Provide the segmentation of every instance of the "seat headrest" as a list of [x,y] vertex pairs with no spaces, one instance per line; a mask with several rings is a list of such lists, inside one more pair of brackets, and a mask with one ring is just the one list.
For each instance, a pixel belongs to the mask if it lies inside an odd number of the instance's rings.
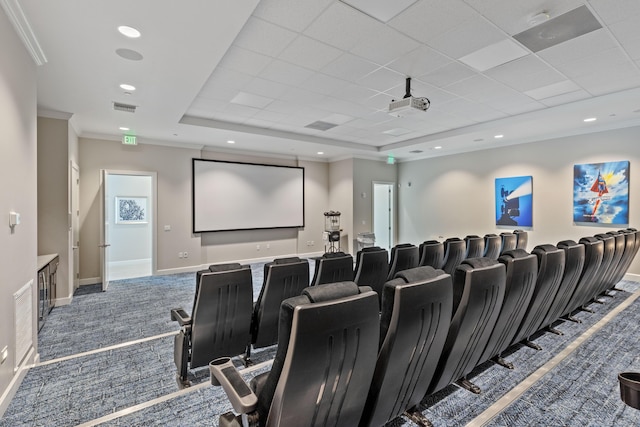
[[515,249],[504,252],[500,258],[505,257],[509,257],[515,259],[522,258],[526,257],[530,255],[526,250],[522,249]]
[[559,249],[555,246],[550,244],[543,244],[535,247],[534,250],[536,252],[554,252],[558,250]]
[[445,244],[446,242],[450,242],[463,241],[460,238],[456,237],[451,237],[453,238],[448,238],[445,240]]
[[273,260],[273,263],[278,264],[287,264],[300,262],[302,260],[298,257],[286,257],[284,258],[278,258]]
[[326,253],[321,256],[324,258],[332,258],[343,257],[347,255],[343,252],[339,251],[340,252],[336,252]]
[[468,235],[464,238],[466,239],[470,239],[474,238],[472,239],[481,238],[477,235]]
[[509,236],[514,234],[510,232],[503,232],[499,234],[501,235],[499,236]]
[[375,246],[372,247],[366,247],[362,248],[361,252],[371,252],[383,250],[379,247]]
[[476,268],[482,268],[492,266],[498,263],[499,262],[490,258],[483,257],[479,257],[477,258],[470,258],[463,261],[461,265],[464,264],[468,265],[475,269]]
[[492,233],[490,234],[485,234],[485,237],[497,237],[497,235]]
[[209,271],[214,272],[220,272],[233,270],[237,270],[242,268],[242,265],[239,263],[229,263],[225,264],[209,265]]
[[615,237],[613,235],[602,233],[600,233],[593,236],[601,240],[612,239]]
[[430,266],[422,266],[398,272],[394,277],[403,279],[407,283],[412,283],[424,281],[432,279],[446,273],[442,270],[436,269]]
[[306,296],[311,302],[321,302],[334,300],[359,294],[360,292],[358,285],[350,281],[346,281],[344,282],[339,282],[312,286],[304,289],[302,295]]
[[428,245],[438,244],[442,243],[437,240],[428,240],[424,242],[423,241],[423,245]]
[[564,240],[559,242],[558,241],[557,247],[569,247],[576,246],[579,244],[572,240]]
[[599,241],[598,239],[594,237],[588,236],[589,237],[584,237],[580,239],[580,243],[595,243]]
[[409,243],[404,243],[402,244],[398,244],[394,247],[397,248],[403,248],[415,246],[413,244]]

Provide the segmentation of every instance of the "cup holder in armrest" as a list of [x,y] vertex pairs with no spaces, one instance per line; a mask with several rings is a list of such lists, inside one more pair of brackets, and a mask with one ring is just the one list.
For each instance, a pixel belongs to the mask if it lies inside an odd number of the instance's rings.
[[621,400],[626,404],[636,409],[640,409],[640,372],[624,372],[617,375],[620,383],[620,388]]

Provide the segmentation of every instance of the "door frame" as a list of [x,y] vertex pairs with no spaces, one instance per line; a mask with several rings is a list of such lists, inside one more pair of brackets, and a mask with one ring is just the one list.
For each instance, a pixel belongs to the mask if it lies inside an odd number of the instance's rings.
[[376,220],[375,215],[376,197],[376,193],[375,189],[377,185],[389,186],[391,192],[390,199],[390,223],[389,250],[395,245],[396,235],[397,235],[396,218],[396,202],[395,204],[396,196],[396,183],[387,181],[372,181],[372,227],[375,234],[375,228]]
[[[69,204],[68,208],[69,222],[68,236],[69,248],[69,262],[68,269],[70,278],[69,283],[72,284],[72,294],[78,289],[80,280],[79,277],[79,252],[80,230],[79,218],[80,200],[79,183],[80,173],[78,164],[70,159],[69,180]],[[74,242],[74,236],[78,238]]]
[[108,228],[109,224],[106,221],[107,216],[105,199],[107,194],[107,179],[109,175],[120,175],[143,176],[151,177],[151,196],[152,200],[148,203],[152,211],[150,216],[152,224],[151,231],[151,259],[152,275],[157,275],[157,172],[153,171],[139,171],[125,170],[101,169],[100,174],[100,241],[99,246],[101,250],[100,262],[100,266],[102,285],[102,290],[106,291],[109,285],[108,270],[109,242],[105,241],[108,237]]

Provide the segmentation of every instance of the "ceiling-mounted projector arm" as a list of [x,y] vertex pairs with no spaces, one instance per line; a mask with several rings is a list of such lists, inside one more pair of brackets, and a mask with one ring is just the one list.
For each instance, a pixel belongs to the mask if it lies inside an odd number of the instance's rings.
[[411,97],[411,77],[407,77],[406,79],[405,90],[405,94],[403,98],[407,98]]

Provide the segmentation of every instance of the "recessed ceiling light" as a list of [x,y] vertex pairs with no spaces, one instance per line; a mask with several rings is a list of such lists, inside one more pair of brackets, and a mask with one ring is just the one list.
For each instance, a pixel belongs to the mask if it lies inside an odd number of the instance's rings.
[[432,148],[435,150],[443,149],[442,148],[442,146],[436,146]]
[[318,155],[322,155],[325,153],[321,151],[318,151],[317,153]]
[[139,38],[141,35],[140,31],[135,28],[128,26],[118,26],[118,31],[125,36],[131,38]]
[[495,134],[494,138],[499,139],[504,137],[504,135],[500,134],[496,135]]
[[592,122],[597,120],[597,118],[593,117],[589,118],[587,118],[582,121],[586,122]]
[[227,140],[227,143],[231,144],[235,144],[235,141],[233,140]]
[[132,85],[128,84],[120,84],[120,88],[126,91],[135,91],[136,89],[136,87]]
[[131,129],[127,127],[119,127],[120,130],[124,131],[128,131]]

